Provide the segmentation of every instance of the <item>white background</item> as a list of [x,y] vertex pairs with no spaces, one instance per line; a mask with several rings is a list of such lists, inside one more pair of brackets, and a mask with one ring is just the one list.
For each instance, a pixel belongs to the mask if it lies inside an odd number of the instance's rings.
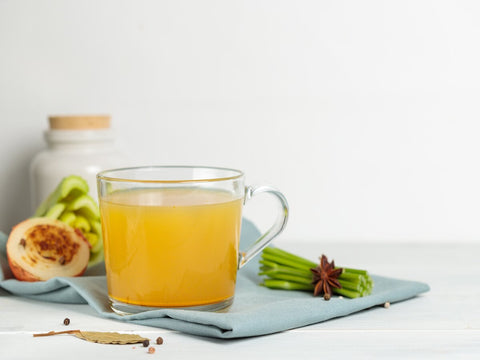
[[[0,1],[0,229],[7,233],[12,225],[29,216],[28,166],[33,155],[45,146],[42,136],[50,114],[111,113],[120,146],[140,164],[203,164],[245,169],[249,183],[274,185],[285,193],[291,205],[291,219],[282,239],[313,241],[480,241],[480,121],[480,1],[372,1],[196,0],[146,1]],[[260,215],[270,213],[265,209],[252,211]]]

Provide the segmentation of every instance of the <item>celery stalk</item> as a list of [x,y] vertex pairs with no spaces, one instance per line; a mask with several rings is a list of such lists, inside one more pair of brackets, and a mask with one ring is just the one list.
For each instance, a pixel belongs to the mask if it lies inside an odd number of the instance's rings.
[[[273,289],[294,290],[312,291],[314,288],[312,271],[309,271],[319,265],[309,260],[278,248],[267,247],[263,250],[260,262],[261,265],[259,275],[264,277],[263,281],[260,285]],[[332,288],[333,293],[350,298],[355,298],[370,295],[373,288],[373,281],[366,270],[350,268],[342,268],[342,273],[339,275],[338,280],[342,287],[340,288]]]

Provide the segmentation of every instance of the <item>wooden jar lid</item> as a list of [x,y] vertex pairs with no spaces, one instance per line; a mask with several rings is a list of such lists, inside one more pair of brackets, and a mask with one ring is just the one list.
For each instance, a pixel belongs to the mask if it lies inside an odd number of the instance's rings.
[[74,115],[72,116],[50,116],[49,119],[50,129],[55,130],[85,130],[106,129],[110,128],[110,123],[111,117],[108,115]]

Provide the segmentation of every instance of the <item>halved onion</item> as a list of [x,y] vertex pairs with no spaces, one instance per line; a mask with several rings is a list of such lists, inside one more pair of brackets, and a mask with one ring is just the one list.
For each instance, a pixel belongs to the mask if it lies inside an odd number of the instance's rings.
[[61,276],[81,276],[87,268],[90,254],[90,244],[80,231],[58,220],[40,217],[26,220],[20,223],[13,228],[8,239],[6,248],[9,265],[15,278],[22,281],[42,281]]

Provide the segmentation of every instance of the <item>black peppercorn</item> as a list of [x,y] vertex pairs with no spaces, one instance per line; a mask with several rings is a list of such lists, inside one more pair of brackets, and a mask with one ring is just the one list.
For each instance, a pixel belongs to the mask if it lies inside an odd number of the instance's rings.
[[68,326],[70,323],[70,319],[69,318],[65,318],[63,322],[64,325]]
[[143,344],[144,347],[148,347],[149,345],[149,340],[147,339],[145,340],[144,340],[142,344]]

